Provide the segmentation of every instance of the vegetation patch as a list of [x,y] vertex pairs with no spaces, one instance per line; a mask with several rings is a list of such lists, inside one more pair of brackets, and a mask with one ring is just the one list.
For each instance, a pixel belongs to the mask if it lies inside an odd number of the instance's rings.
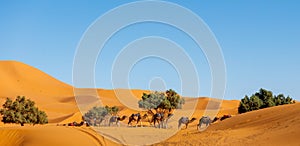
[[2,122],[7,123],[14,123],[21,124],[21,126],[24,126],[26,123],[35,125],[36,124],[44,124],[48,123],[48,121],[47,116],[45,112],[40,110],[36,107],[35,106],[35,102],[25,98],[24,96],[19,96],[14,100],[16,101],[13,101],[9,98],[7,98],[5,103],[1,106],[3,106],[3,109],[0,109],[0,113],[2,116]]
[[270,107],[287,104],[290,104],[295,103],[295,100],[288,96],[286,97],[282,94],[276,95],[272,95],[274,94],[270,91],[261,88],[259,91],[254,94],[250,96],[250,98],[246,95],[242,100],[241,98],[240,104],[238,110],[239,113],[243,113],[251,111],[265,108]]

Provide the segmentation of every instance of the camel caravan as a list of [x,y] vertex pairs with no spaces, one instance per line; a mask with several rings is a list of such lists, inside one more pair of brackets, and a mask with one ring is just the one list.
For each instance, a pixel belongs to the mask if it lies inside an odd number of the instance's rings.
[[[148,94],[144,93],[141,98],[138,102],[139,108],[144,109],[143,112],[132,113],[131,115],[119,115],[119,107],[113,106],[114,107],[104,106],[106,107],[98,106],[94,107],[84,114],[83,118],[81,123],[72,122],[74,123],[62,124],[68,126],[80,126],[85,125],[89,126],[98,127],[104,126],[107,127],[111,127],[115,126],[120,127],[121,123],[126,126],[125,121],[128,117],[127,127],[143,127],[147,126],[152,127],[166,129],[168,128],[168,123],[169,119],[173,117],[175,109],[181,109],[185,101],[182,97],[180,97],[174,90],[170,89],[165,92],[153,92]],[[212,120],[210,117],[206,116],[201,117],[197,126],[197,129],[201,129],[201,126],[204,125],[207,127],[212,123],[226,119],[231,117],[231,115],[225,115],[221,117],[214,117]],[[188,125],[198,119],[194,117],[190,119],[187,117],[181,117],[178,121],[178,129],[181,128],[181,125],[185,125],[185,129],[188,128]]]
[[157,111],[159,112],[154,113],[152,110],[148,110],[144,115],[142,115],[139,113],[133,114],[129,117],[128,126],[130,126],[132,127],[134,124],[136,128],[138,126],[141,127],[144,125],[141,123],[149,123],[150,126],[153,126],[157,128],[167,128],[168,126],[167,124],[169,119],[173,116],[173,113],[171,109],[165,110],[161,109]]
[[[130,116],[123,115],[123,116],[116,115],[112,115],[108,114],[101,118],[92,120],[86,118],[80,123],[73,122],[73,123],[64,124],[64,126],[80,126],[84,125],[97,127],[104,126],[108,127],[115,126],[120,127],[120,122],[124,121],[128,118],[127,127],[152,127],[166,129],[168,128],[168,121],[174,114],[173,115],[174,110],[170,109],[165,110],[161,109],[155,109],[158,111],[156,112],[151,111],[153,110],[149,110],[141,114],[141,112],[131,114]],[[202,129],[201,128],[203,124],[205,129],[206,128],[212,123],[225,120],[226,119],[231,117],[231,115],[224,115],[221,117],[214,117],[212,120],[210,117],[206,116],[202,116],[199,120],[199,121],[197,125],[197,130],[198,130]],[[190,119],[191,118],[185,117],[181,117],[178,121],[178,129],[180,129],[182,125],[186,125],[184,129],[187,129],[189,124],[192,123],[198,119],[194,117]]]
[[[173,115],[172,113],[166,112],[159,113],[155,113],[150,110],[142,116],[140,113],[131,114],[128,119],[127,127],[145,127],[144,123],[142,122],[147,123],[151,127],[167,129],[168,127],[168,121]],[[79,123],[75,122],[63,124],[57,124],[57,126],[72,126],[79,127],[84,125],[87,126],[109,126],[107,127],[115,126],[120,127],[120,122],[126,120],[127,116],[110,115],[106,115],[104,118],[96,119],[95,118],[92,122],[91,120],[85,120],[84,116],[83,119],[84,120]],[[203,116],[199,119],[199,123],[197,125],[197,130],[200,130],[203,124],[204,125],[206,129],[211,123],[214,123],[218,121],[222,121],[226,119],[231,117],[231,115],[224,115],[221,117],[216,117],[212,119],[211,118],[207,116]],[[187,129],[189,124],[192,123],[198,119],[193,117],[194,118],[189,119],[188,117],[181,117],[178,121],[178,129],[180,129],[181,125],[185,125],[185,129]]]

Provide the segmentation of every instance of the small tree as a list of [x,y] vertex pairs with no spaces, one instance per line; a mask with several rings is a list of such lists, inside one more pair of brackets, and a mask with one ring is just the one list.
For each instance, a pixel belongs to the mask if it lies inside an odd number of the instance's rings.
[[169,109],[167,110],[174,109],[180,109],[185,102],[184,99],[179,96],[174,90],[170,89],[163,93],[159,92],[155,91],[155,92],[149,94],[143,93],[142,99],[138,101],[139,107],[142,108],[149,110],[153,109],[157,110],[159,108],[164,110]]
[[170,89],[166,91],[166,97],[167,99],[170,103],[170,108],[173,109],[181,109],[183,104],[185,103],[185,100],[178,95],[174,90]]
[[248,111],[250,111],[250,107],[249,104],[250,100],[248,96],[247,95],[242,99],[241,100],[240,105],[238,109],[239,114],[240,113],[244,113]]
[[249,103],[250,107],[250,111],[257,110],[261,108],[264,104],[264,103],[258,96],[252,95],[250,98],[250,102]]
[[117,106],[109,107],[110,106],[105,106],[105,108],[108,112],[108,113],[112,115],[116,115],[118,113],[119,109]]
[[[143,108],[149,110],[153,109],[157,109],[160,105],[160,107],[162,106],[161,103],[165,100],[166,100],[164,93],[161,93],[156,91],[154,92],[149,94],[143,93],[142,98],[142,100],[139,100],[138,103],[140,108]],[[164,104],[166,104],[165,102]]]
[[88,112],[84,114],[85,119],[94,119],[94,118],[98,119],[105,116],[109,113],[107,109],[108,108],[102,107],[95,107],[97,106],[94,107],[88,111]]
[[15,101],[10,100],[12,99],[7,98],[6,102],[3,105],[3,109],[0,110],[0,114],[4,117],[2,117],[2,122],[7,123],[14,123],[21,124],[21,126],[24,126],[25,123],[33,124],[43,124],[48,123],[48,121],[46,113],[44,111],[40,111],[37,107],[33,106],[36,104],[34,102],[29,99],[25,99],[25,98],[23,95],[22,97],[18,96],[15,100]]
[[259,91],[260,92],[255,93],[255,97],[256,96],[263,101],[263,105],[260,107],[263,108],[275,106],[274,100],[273,98],[273,94],[272,92],[261,88]]
[[107,106],[103,107],[101,106],[95,106],[86,113],[84,114],[83,119],[86,120],[90,121],[95,120],[93,121],[98,120],[104,119],[105,116],[110,114],[111,115],[116,115],[118,113],[119,109],[119,108],[115,106],[111,107]]
[[276,106],[279,105],[280,105],[284,104],[285,100],[285,96],[282,94],[278,94],[280,95],[274,96],[274,101]]

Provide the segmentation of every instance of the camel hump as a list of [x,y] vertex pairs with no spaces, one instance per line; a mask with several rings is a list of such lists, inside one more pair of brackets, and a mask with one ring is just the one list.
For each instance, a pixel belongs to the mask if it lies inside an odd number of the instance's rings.
[[202,119],[210,119],[210,117],[208,116],[202,116],[201,120]]
[[188,122],[189,118],[188,120],[188,117],[181,117],[179,121],[180,122],[184,123]]

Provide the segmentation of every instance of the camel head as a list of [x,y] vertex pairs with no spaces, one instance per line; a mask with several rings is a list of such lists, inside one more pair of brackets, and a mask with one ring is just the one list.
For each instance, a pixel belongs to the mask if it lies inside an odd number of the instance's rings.
[[155,113],[151,110],[148,110],[147,113],[148,114],[153,116],[154,114]]
[[126,119],[128,117],[124,115],[124,116],[121,117],[119,121],[122,121]]
[[191,123],[197,119],[193,117],[189,122],[190,123]]
[[219,120],[220,118],[219,117],[215,117],[212,121],[212,123],[213,123]]
[[118,115],[117,119],[118,121],[122,121],[126,119],[128,117],[124,115],[125,116],[119,117]]
[[143,116],[144,118],[148,117],[148,114],[146,112]]

